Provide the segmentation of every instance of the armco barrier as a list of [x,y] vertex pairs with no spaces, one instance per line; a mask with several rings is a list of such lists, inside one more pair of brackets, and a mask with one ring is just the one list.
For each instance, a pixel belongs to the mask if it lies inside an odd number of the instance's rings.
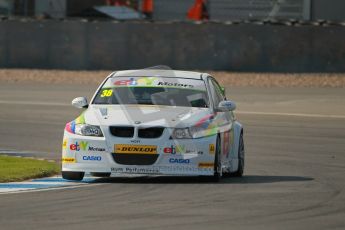
[[196,24],[184,22],[172,23],[117,22],[105,21],[97,22],[75,21],[20,21],[9,20],[0,22],[0,68],[34,68],[57,69],[121,69],[138,68],[161,64],[165,64],[177,69],[221,70],[248,71],[293,72],[345,72],[345,26],[311,26],[258,25],[247,23],[232,25],[224,23],[212,23]]

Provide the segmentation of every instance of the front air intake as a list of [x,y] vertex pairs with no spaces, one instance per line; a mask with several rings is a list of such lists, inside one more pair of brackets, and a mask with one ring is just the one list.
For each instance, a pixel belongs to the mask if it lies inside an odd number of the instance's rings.
[[138,137],[141,138],[159,138],[162,134],[164,130],[164,128],[162,127],[153,127],[149,128],[139,128],[138,133]]
[[112,156],[114,160],[117,164],[126,165],[151,165],[155,163],[159,156],[158,154],[136,154],[132,153],[128,154],[114,153],[112,153]]
[[126,126],[110,126],[110,133],[114,136],[119,137],[130,138],[134,136],[134,127]]

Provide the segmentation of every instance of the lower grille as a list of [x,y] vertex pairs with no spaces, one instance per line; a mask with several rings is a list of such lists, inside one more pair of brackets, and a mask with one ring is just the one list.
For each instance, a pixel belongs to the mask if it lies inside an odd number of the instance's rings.
[[158,158],[159,155],[157,154],[128,154],[112,153],[112,156],[115,162],[119,164],[126,165],[151,165],[155,163]]
[[134,127],[118,126],[110,126],[110,131],[112,135],[118,137],[122,137],[129,138],[134,136]]
[[138,131],[138,137],[143,138],[159,138],[162,134],[164,130],[164,128],[162,127],[154,127],[150,128],[140,128]]

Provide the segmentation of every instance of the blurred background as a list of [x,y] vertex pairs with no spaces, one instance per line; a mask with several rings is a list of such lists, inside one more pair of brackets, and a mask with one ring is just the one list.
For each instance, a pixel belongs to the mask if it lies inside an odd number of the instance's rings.
[[0,68],[27,68],[85,70],[141,68],[158,64],[164,64],[178,69],[223,70],[266,72],[345,72],[345,49],[342,39],[345,35],[345,1],[341,0],[326,1],[322,0],[148,0],[0,0]]
[[[147,13],[153,13],[149,18],[157,21],[166,20],[185,20],[189,11],[193,8],[201,7],[205,7],[211,20],[255,20],[278,19],[291,20],[289,19],[302,20],[333,20],[340,21],[345,20],[344,9],[345,5],[344,1],[340,0],[327,1],[321,0],[173,0],[175,1],[167,0],[0,0],[0,9],[1,15],[10,17],[15,16],[23,16],[39,18],[43,17],[60,19],[71,17],[83,17],[87,18],[94,17],[98,18],[131,19],[144,19]],[[199,17],[191,17],[197,20]]]

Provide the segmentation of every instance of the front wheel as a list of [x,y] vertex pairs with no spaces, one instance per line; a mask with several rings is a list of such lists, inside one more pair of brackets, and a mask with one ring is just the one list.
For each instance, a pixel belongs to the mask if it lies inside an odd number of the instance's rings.
[[83,180],[84,174],[84,172],[74,172],[66,171],[62,171],[62,175],[63,179],[70,180],[80,181]]
[[213,181],[217,182],[221,179],[222,175],[221,154],[221,141],[219,135],[216,142],[215,160],[214,163],[214,170]]
[[221,143],[220,138],[218,135],[216,142],[215,156],[214,163],[214,171],[213,176],[201,176],[202,180],[202,181],[211,182],[219,182],[222,176],[222,171],[221,173],[222,168],[221,161]]

